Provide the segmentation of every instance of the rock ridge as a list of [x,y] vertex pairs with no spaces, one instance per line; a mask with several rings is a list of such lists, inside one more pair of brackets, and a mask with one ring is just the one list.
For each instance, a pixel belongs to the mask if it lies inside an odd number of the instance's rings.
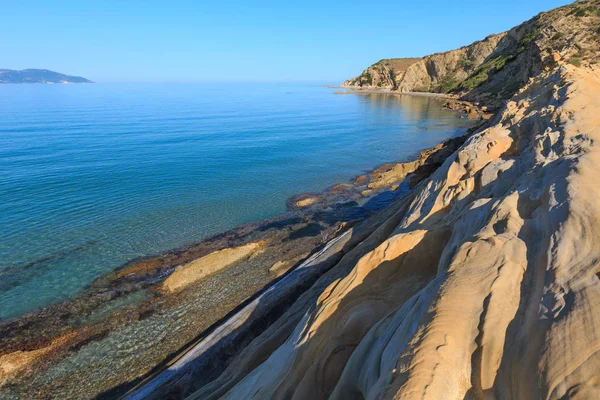
[[[600,68],[598,64],[600,24],[600,1],[583,1],[545,13],[504,34],[493,36],[478,44],[484,63],[473,67],[456,89],[463,99],[478,97],[481,103],[496,110],[496,114],[408,195],[394,202],[372,232],[351,249],[272,325],[248,344],[219,377],[196,390],[186,391],[185,384],[177,387],[192,399],[263,399],[267,398],[316,399],[486,399],[583,399],[600,398],[600,251],[596,243],[600,237],[600,189],[594,181],[600,173]],[[433,78],[444,75],[458,55],[445,53],[410,64],[397,89],[414,88],[415,82],[436,82]],[[487,76],[472,89],[462,90],[480,74]],[[493,87],[498,92],[485,95]]]
[[[219,378],[192,394],[191,399],[329,398],[450,399],[505,398],[586,399],[599,397],[600,345],[600,261],[597,239],[600,235],[600,191],[593,181],[600,172],[600,154],[595,145],[600,136],[600,68],[563,65],[539,74],[505,105],[489,126],[474,135],[410,196],[398,202],[393,215],[331,270],[339,274],[292,324],[276,324],[253,341]],[[279,321],[287,321],[292,315],[285,313]]]

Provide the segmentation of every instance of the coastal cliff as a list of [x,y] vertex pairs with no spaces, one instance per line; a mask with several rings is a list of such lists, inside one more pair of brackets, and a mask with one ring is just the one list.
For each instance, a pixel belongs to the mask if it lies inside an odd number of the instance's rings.
[[466,100],[483,102],[489,107],[499,107],[527,82],[530,77],[535,76],[552,63],[553,54],[559,54],[563,60],[578,66],[585,60],[593,63],[600,59],[598,52],[598,41],[600,37],[596,23],[598,15],[595,1],[586,1],[541,14],[506,32],[489,36],[482,40],[456,50],[431,55],[421,58],[382,60],[366,69],[360,76],[344,81],[343,87],[368,89],[387,88],[400,92],[429,92],[444,93],[462,98]]
[[411,100],[424,98],[400,94],[424,90],[448,94],[447,107],[473,118],[473,128],[420,154],[412,161],[389,164],[320,192],[290,197],[287,214],[244,225],[189,246],[133,260],[89,285],[80,295],[13,320],[0,321],[0,398],[123,398],[262,399],[268,398],[361,399],[600,398],[600,248],[600,189],[594,180],[600,173],[600,64],[600,0],[577,3],[541,14],[511,30],[454,51],[413,59],[385,59],[343,85],[368,89],[386,88],[385,95]]
[[376,88],[397,89],[398,82],[410,66],[422,60],[421,58],[396,58],[394,59],[383,59],[370,66],[357,77],[345,81],[341,86],[346,87]]
[[[452,71],[458,86],[450,91],[467,99],[479,96],[490,101],[499,111],[411,193],[388,208],[371,233],[343,252],[343,256],[269,328],[245,347],[220,377],[197,390],[190,398],[199,399],[329,398],[462,399],[490,398],[549,399],[600,398],[600,251],[596,243],[600,237],[600,191],[594,179],[600,174],[600,75],[598,39],[600,32],[600,1],[583,2],[544,13],[514,29],[455,52],[431,56],[408,67],[396,84],[399,91],[415,90],[416,86],[434,87]],[[467,54],[474,66],[455,70],[461,54]]]
[[293,398],[419,398],[452,399],[495,397],[500,398],[599,398],[600,316],[600,254],[596,244],[600,231],[600,192],[594,182],[600,171],[600,156],[595,144],[600,138],[600,68],[562,65],[537,76],[506,104],[488,127],[475,134],[411,195],[396,204],[391,214],[371,235],[347,253],[331,271],[330,284],[299,300],[303,307],[291,309],[245,349],[222,376],[194,394],[194,399],[288,397]]

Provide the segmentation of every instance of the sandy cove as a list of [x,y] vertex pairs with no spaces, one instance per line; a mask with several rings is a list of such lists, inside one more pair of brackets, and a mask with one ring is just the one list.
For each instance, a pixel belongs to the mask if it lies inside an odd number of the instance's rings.
[[[288,213],[266,220],[248,224],[209,238],[197,244],[133,261],[94,282],[79,296],[0,324],[0,384],[7,395],[33,398],[67,395],[71,398],[112,397],[122,394],[178,359],[185,350],[207,336],[232,314],[243,307],[320,251],[330,240],[340,237],[358,225],[371,226],[361,221],[372,219],[395,200],[410,193],[410,189],[428,176],[467,139],[465,135],[421,152],[413,161],[385,164],[346,183],[335,185],[319,193],[308,193],[295,196],[288,201]],[[291,284],[270,298],[270,304],[251,328],[252,336],[265,329],[291,305],[292,300],[308,289],[341,255],[341,250],[334,257],[287,280]],[[232,352],[241,350],[239,344],[237,349],[226,348],[228,355],[221,362],[213,361],[212,374],[204,378],[215,378],[226,366]],[[486,120],[475,118],[472,124],[479,125]],[[363,235],[353,235],[353,244]]]

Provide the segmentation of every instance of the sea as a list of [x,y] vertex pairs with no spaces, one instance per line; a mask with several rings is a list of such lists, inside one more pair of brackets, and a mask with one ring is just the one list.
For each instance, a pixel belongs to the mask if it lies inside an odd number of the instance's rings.
[[286,211],[286,201],[291,195],[320,190],[345,181],[387,162],[404,161],[450,137],[464,134],[468,123],[456,113],[442,109],[442,100],[433,97],[385,94],[341,94],[320,82],[298,83],[98,84],[72,85],[0,85],[0,320],[9,319],[76,295],[98,277],[108,273],[132,259],[191,244],[244,223],[274,216]]

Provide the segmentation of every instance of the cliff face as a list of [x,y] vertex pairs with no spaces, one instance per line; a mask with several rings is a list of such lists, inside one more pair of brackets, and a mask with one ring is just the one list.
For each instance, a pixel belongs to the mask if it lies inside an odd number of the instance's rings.
[[[553,53],[557,53],[577,66],[584,60],[597,61],[600,57],[597,44],[600,39],[599,27],[594,24],[598,17],[596,1],[586,1],[541,14],[530,20],[506,32],[488,37],[482,40],[456,50],[430,55],[412,62],[401,69],[396,69],[392,80],[384,67],[384,78],[377,75],[383,60],[367,69],[361,76],[344,82],[343,86],[368,88],[387,87],[400,92],[428,92],[451,93],[468,100],[485,101],[487,105],[497,108],[532,77],[551,64]],[[365,80],[365,76],[374,78]]]
[[425,92],[430,91],[442,91],[446,92],[454,88],[444,85],[452,85],[456,82],[465,80],[471,74],[499,47],[499,43],[506,37],[506,33],[502,34],[490,36],[482,41],[476,42],[469,46],[448,52],[435,54],[425,57],[419,62],[408,68],[400,78],[397,84],[397,89],[402,92],[419,91]]
[[392,89],[397,89],[398,81],[410,66],[422,60],[421,58],[396,58],[394,59],[384,59],[370,66],[366,69],[357,77],[345,81],[341,86],[346,87],[379,88]]
[[[344,252],[342,259],[266,331],[254,339],[219,378],[195,392],[193,399],[262,399],[266,398],[321,399],[410,399],[414,398],[453,399],[506,398],[531,399],[600,398],[600,246],[600,188],[595,182],[600,173],[600,66],[593,64],[598,55],[598,42],[591,39],[600,25],[600,2],[582,2],[541,15],[515,29],[454,52],[430,56],[409,66],[397,85],[399,90],[414,90],[415,85],[434,84],[451,72],[461,81],[463,96],[481,96],[496,87],[495,99],[506,96],[494,118],[466,141],[432,176],[386,211],[369,234]],[[514,58],[485,72],[488,78],[471,90],[463,90],[465,82],[482,72],[482,65],[516,50]],[[476,65],[457,72],[456,65],[464,54]],[[347,233],[351,237],[360,233],[356,230]]]

